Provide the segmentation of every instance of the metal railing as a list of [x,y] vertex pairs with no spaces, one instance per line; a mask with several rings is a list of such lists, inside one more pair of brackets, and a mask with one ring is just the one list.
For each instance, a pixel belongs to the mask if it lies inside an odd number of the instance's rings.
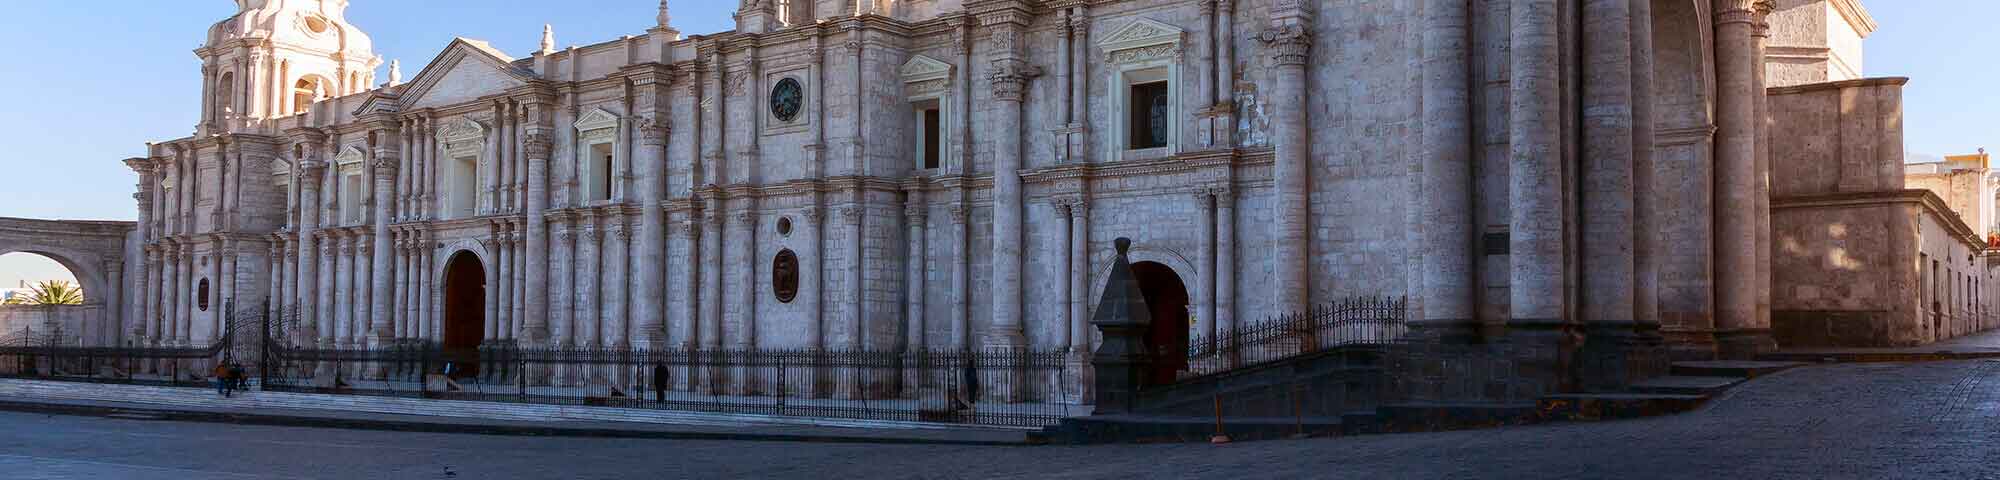
[[1382,345],[1396,341],[1408,330],[1405,323],[1407,303],[1404,297],[1357,297],[1314,306],[1310,310],[1281,315],[1242,326],[1214,337],[1193,339],[1189,346],[1187,368],[1176,373],[1177,380],[1185,380],[1263,365],[1305,355],[1353,345]]
[[1086,410],[1079,407],[1067,351],[828,351],[760,349],[621,349],[542,347],[491,344],[474,349],[450,349],[431,342],[402,342],[382,349],[271,348],[262,385],[265,390],[546,404],[585,405],[666,410],[851,419],[938,422],[1021,427],[1044,427]]

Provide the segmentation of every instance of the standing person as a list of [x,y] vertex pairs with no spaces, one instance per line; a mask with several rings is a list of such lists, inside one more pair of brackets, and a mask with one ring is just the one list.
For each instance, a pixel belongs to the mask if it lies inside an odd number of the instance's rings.
[[218,363],[215,367],[212,373],[212,378],[215,384],[218,394],[227,398],[231,395],[228,386],[228,369],[226,364]]
[[656,363],[653,369],[653,373],[652,377],[656,403],[664,403],[664,396],[670,376],[670,371],[664,363]]
[[229,372],[230,390],[247,390],[246,382],[247,376],[244,369],[240,363],[230,362],[228,372]]

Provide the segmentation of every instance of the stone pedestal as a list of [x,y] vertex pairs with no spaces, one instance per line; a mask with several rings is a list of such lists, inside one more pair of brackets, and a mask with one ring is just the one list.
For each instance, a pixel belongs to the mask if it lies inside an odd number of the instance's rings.
[[1150,315],[1127,258],[1130,239],[1118,238],[1115,242],[1117,254],[1095,316],[1091,322],[1102,333],[1103,341],[1093,357],[1095,413],[1103,414],[1131,412],[1135,408],[1139,391],[1144,385],[1152,360],[1150,351],[1144,343],[1150,329]]

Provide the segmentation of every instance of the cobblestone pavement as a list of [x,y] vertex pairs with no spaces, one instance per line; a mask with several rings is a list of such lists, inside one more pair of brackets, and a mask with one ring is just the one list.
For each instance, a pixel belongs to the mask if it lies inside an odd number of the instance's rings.
[[1491,430],[1208,445],[1203,444],[1018,447],[985,447],[512,437],[250,426],[0,413],[0,479],[127,478],[456,478],[1130,478],[1136,474],[1156,478],[1879,478],[2000,479],[2000,365],[2000,361],[1961,361],[1920,364],[1847,364],[1797,369],[1751,382],[1698,412],[1669,417],[1615,422],[1559,424]]

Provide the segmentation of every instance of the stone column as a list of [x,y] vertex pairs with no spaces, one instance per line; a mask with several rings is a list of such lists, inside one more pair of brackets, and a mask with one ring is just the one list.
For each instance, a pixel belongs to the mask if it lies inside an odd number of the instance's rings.
[[1072,287],[1069,297],[1070,311],[1068,326],[1070,342],[1066,344],[1078,360],[1086,359],[1092,345],[1092,336],[1089,323],[1090,295],[1092,291],[1089,242],[1089,206],[1087,200],[1079,197],[1067,206],[1069,221],[1068,247],[1070,255],[1069,274]]
[[325,230],[320,241],[316,258],[319,264],[315,272],[316,278],[314,284],[320,288],[309,291],[317,294],[316,305],[323,306],[315,311],[316,339],[321,347],[333,347],[339,325],[334,322],[335,314],[339,307],[335,293],[339,285],[335,280],[335,261],[339,252],[338,239],[333,230]]
[[1658,265],[1655,255],[1661,233],[1658,203],[1655,191],[1655,168],[1654,159],[1656,119],[1654,113],[1653,86],[1654,54],[1651,5],[1653,0],[1630,0],[1633,86],[1632,97],[1639,100],[1633,104],[1634,222],[1636,240],[1633,246],[1636,281],[1634,321],[1642,341],[1655,346],[1659,344],[1660,315],[1658,289]]
[[1196,264],[1197,281],[1193,301],[1196,314],[1195,329],[1197,334],[1193,341],[1215,341],[1219,332],[1214,318],[1216,274],[1215,262],[1216,254],[1215,235],[1215,212],[1212,194],[1209,188],[1197,188],[1190,194],[1196,205],[1198,241]]
[[1519,329],[1535,343],[1555,341],[1564,322],[1563,198],[1559,76],[1561,57],[1557,1],[1553,0],[1514,0],[1511,5],[1510,108],[1509,142],[1510,146],[1510,288],[1512,316],[1510,328]]
[[390,334],[390,339],[409,339],[409,333],[413,330],[410,325],[411,288],[409,280],[411,268],[408,255],[410,247],[405,231],[393,231],[394,263],[393,287],[394,293],[392,310],[393,314],[393,330]]
[[[1232,336],[1238,330],[1238,319],[1236,309],[1235,275],[1237,271],[1235,237],[1236,229],[1234,199],[1234,188],[1225,185],[1214,192],[1217,208],[1217,259],[1214,265],[1217,271],[1216,290],[1217,305],[1216,312],[1218,333],[1225,337]],[[1086,323],[1076,326],[1079,330],[1089,328]],[[1089,272],[1087,263],[1084,272]],[[1087,255],[1083,261],[1088,261]]]
[[437,247],[434,233],[427,230],[420,230],[419,265],[418,271],[423,272],[420,278],[420,315],[424,320],[423,330],[427,338],[442,343],[440,300],[440,290],[439,283],[442,279],[436,264]]
[[158,244],[145,246],[146,266],[142,276],[144,283],[138,293],[143,296],[142,305],[143,313],[135,327],[135,335],[137,343],[142,346],[153,346],[162,333],[160,322],[164,310],[160,303],[160,293],[165,289],[162,284],[163,276],[161,272],[161,256]]
[[953,255],[952,284],[952,338],[951,347],[955,350],[963,352],[972,348],[969,305],[970,286],[969,281],[970,260],[968,223],[969,207],[962,201],[949,206],[949,214],[953,223],[951,251]]
[[180,279],[178,267],[178,247],[170,239],[156,246],[162,272],[161,281],[163,290],[161,319],[154,327],[155,343],[162,345],[172,345],[175,337],[178,333]]
[[1473,198],[1470,84],[1468,4],[1462,0],[1426,0],[1423,71],[1423,127],[1421,135],[1423,158],[1423,219],[1431,243],[1424,246],[1420,302],[1424,316],[1412,326],[1432,330],[1418,333],[1446,339],[1470,340],[1479,333],[1475,287]]
[[800,269],[800,295],[803,303],[810,310],[805,321],[809,348],[813,350],[822,350],[828,347],[824,317],[826,303],[826,284],[823,273],[827,251],[823,242],[824,214],[818,204],[813,204],[802,213],[804,244],[810,246],[811,250],[805,254],[806,259]]
[[177,294],[180,298],[180,312],[175,340],[178,346],[191,346],[193,337],[192,326],[197,314],[197,298],[195,294],[198,289],[199,274],[194,251],[196,246],[191,243],[181,243],[179,259],[181,277],[180,281],[181,289]]
[[[152,201],[151,192],[157,182],[153,177],[153,170],[149,160],[144,158],[132,158],[124,162],[139,175],[136,191],[132,196],[137,204],[137,218],[135,224],[135,237],[141,247],[140,262],[130,290],[133,294],[132,304],[127,314],[132,323],[131,339],[142,342],[146,335],[144,323],[151,313],[150,305],[145,299],[150,286],[148,278],[152,263],[146,251],[150,250],[152,214]],[[204,88],[209,83],[205,79]],[[204,66],[205,72],[211,69]]]
[[358,246],[363,240],[358,233],[344,232],[340,237],[338,264],[336,270],[338,277],[338,304],[339,310],[337,342],[343,347],[352,346],[359,340],[354,334],[360,330],[357,324],[361,321],[357,317],[365,311],[360,307],[358,283],[364,280],[357,279],[358,268],[361,264],[358,260]]
[[917,197],[922,194],[917,191],[910,191],[911,199],[905,208],[904,217],[908,230],[906,239],[908,243],[904,257],[905,265],[906,319],[904,352],[926,351],[925,295],[928,284],[926,277],[926,263],[929,256],[926,247],[926,228],[927,210]]
[[[392,239],[389,228],[395,213],[392,207],[398,197],[396,181],[400,167],[401,151],[389,149],[386,143],[379,146],[375,152],[374,171],[374,217],[372,255],[372,281],[371,294],[367,297],[372,304],[370,318],[373,334],[370,338],[371,345],[379,347],[385,345],[394,339],[394,319],[391,288],[396,272],[391,262],[393,252]],[[397,136],[397,132],[391,131],[386,135]]]
[[758,219],[756,211],[735,211],[733,228],[727,236],[732,248],[725,252],[730,258],[725,260],[732,271],[731,276],[737,279],[730,294],[734,305],[733,313],[723,319],[735,336],[731,344],[732,348],[756,348],[756,292],[755,264],[758,251],[755,238],[755,229]]
[[[1772,236],[1770,195],[1771,191],[1771,116],[1766,88],[1768,69],[1764,68],[1767,45],[1771,37],[1768,19],[1775,6],[1771,0],[1759,0],[1752,6],[1756,14],[1752,42],[1752,58],[1757,59],[1756,66],[1753,70],[1753,92],[1755,136],[1755,173],[1753,177],[1755,206],[1755,280],[1756,289],[1754,327],[1764,332],[1763,337],[1768,338],[1771,325],[1772,287],[1771,254]],[[1757,345],[1775,349],[1775,342],[1759,339]],[[1986,224],[1974,228],[1975,232],[1989,228]]]
[[660,348],[666,346],[665,315],[665,265],[667,253],[666,217],[661,202],[666,196],[668,169],[666,154],[669,126],[664,112],[644,117],[639,122],[640,143],[635,160],[643,174],[637,202],[640,206],[638,250],[634,256],[637,262],[635,276],[633,315],[637,322],[635,344],[650,348]]
[[377,236],[370,233],[356,235],[355,242],[353,302],[355,314],[352,337],[352,342],[358,347],[367,347],[377,325],[381,325],[386,331],[386,317],[381,310],[374,309],[377,290],[373,289],[375,274],[373,258],[376,251],[371,244]]
[[[678,322],[674,348],[691,350],[699,347],[700,323],[700,281],[702,274],[698,249],[698,238],[701,234],[697,210],[690,209],[682,213],[686,218],[680,221],[680,228],[673,232],[673,250],[684,255],[684,267],[673,283],[674,290],[680,294],[676,318]],[[818,320],[814,317],[808,325],[816,325]]]
[[1631,247],[1636,240],[1633,219],[1633,105],[1629,0],[1592,0],[1584,11],[1580,44],[1583,51],[1582,107],[1582,137],[1581,193],[1583,216],[1580,238],[1582,259],[1580,311],[1590,336],[1586,347],[1602,346],[1612,336],[1622,337],[1633,331],[1635,273]]
[[552,346],[572,346],[576,344],[575,329],[573,320],[575,290],[573,281],[575,269],[572,267],[576,245],[576,233],[569,223],[567,215],[559,215],[549,218],[556,231],[556,242],[548,270],[553,273],[550,284],[552,290],[548,297],[548,308],[551,326]]
[[710,198],[704,213],[705,226],[701,236],[701,272],[702,277],[699,296],[701,307],[701,346],[707,349],[720,348],[723,338],[721,329],[723,300],[721,294],[723,269],[721,247],[723,231],[721,205],[720,199]]
[[863,240],[866,234],[864,219],[865,211],[863,206],[856,204],[840,209],[840,215],[845,232],[843,254],[847,259],[844,270],[846,295],[843,317],[844,328],[849,334],[846,344],[841,347],[851,350],[859,350],[870,347],[869,334],[864,323],[866,285],[862,273],[866,264]]
[[1282,313],[1306,311],[1309,302],[1310,228],[1310,139],[1307,133],[1309,126],[1305,109],[1309,102],[1305,65],[1309,59],[1312,44],[1310,18],[1303,10],[1304,4],[1293,2],[1285,7],[1272,9],[1272,25],[1258,35],[1270,56],[1273,79],[1270,98],[1286,100],[1271,113],[1271,143],[1274,150],[1273,180],[1275,189],[1272,248],[1274,311]]
[[[295,181],[300,182],[300,220],[295,230],[298,240],[297,302],[301,306],[299,315],[301,334],[296,337],[302,341],[317,341],[326,330],[317,323],[321,294],[320,247],[317,233],[320,209],[319,188],[326,166],[316,158],[300,155],[297,159],[301,174]],[[308,141],[308,146],[317,143]]]
[[525,264],[523,336],[528,345],[547,345],[550,341],[550,318],[554,313],[550,299],[549,276],[552,268],[547,223],[544,217],[549,201],[549,172],[553,143],[551,133],[543,125],[547,107],[540,104],[528,104],[528,129],[523,148],[526,155],[527,182],[525,203]]
[[1715,0],[1715,56],[1716,71],[1715,224],[1716,240],[1715,275],[1717,346],[1720,357],[1743,360],[1775,347],[1767,329],[1757,319],[1757,273],[1756,160],[1757,100],[1764,94],[1756,90],[1756,70],[1762,69],[1761,59],[1756,58],[1753,35],[1758,16],[1752,0]]
[[576,262],[571,266],[577,273],[577,288],[580,298],[575,321],[578,345],[593,347],[603,346],[601,315],[604,310],[602,302],[603,295],[598,281],[604,269],[599,253],[599,243],[603,232],[595,225],[596,221],[587,210],[581,221],[582,235],[579,239]]
[[990,28],[989,40],[994,45],[989,70],[989,81],[995,105],[988,110],[993,127],[993,235],[991,255],[992,275],[992,320],[983,342],[988,347],[1011,349],[1024,345],[1022,298],[1022,275],[1024,231],[1024,196],[1020,172],[1026,152],[1022,147],[1023,109],[1028,82],[1040,74],[1040,68],[1029,65],[1023,52],[1020,37],[1027,19],[1004,15],[993,15],[982,19]]
[[[514,321],[512,316],[514,265],[513,258],[515,254],[511,231],[513,224],[504,222],[496,222],[492,241],[496,258],[490,271],[494,276],[494,281],[489,284],[488,296],[492,298],[494,305],[494,314],[488,322],[494,327],[487,330],[488,339],[503,342],[511,339]],[[504,187],[500,194],[504,196]]]
[[631,261],[628,251],[630,231],[623,216],[608,218],[606,228],[609,234],[604,240],[604,261],[601,261],[604,304],[603,321],[603,345],[613,348],[624,348],[630,346],[627,342],[628,321],[627,290],[630,284],[627,278],[627,267]]

